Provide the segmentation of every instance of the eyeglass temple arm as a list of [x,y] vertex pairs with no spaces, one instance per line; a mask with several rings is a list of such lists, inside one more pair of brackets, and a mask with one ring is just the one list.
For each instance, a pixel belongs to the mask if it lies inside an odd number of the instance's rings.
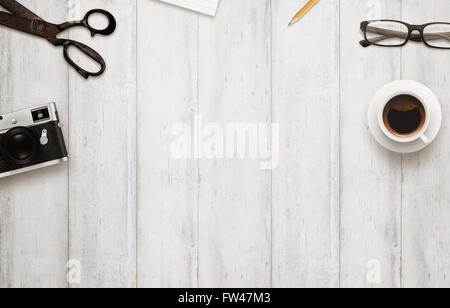
[[[380,37],[371,39],[370,41],[375,43],[386,39],[394,37],[405,38],[405,32],[391,30],[375,27],[367,27],[366,31],[377,34],[384,35],[384,37]],[[450,40],[450,32],[441,32],[443,33],[424,34],[424,37],[428,40],[435,40],[442,39],[442,38]],[[418,34],[414,34],[411,36],[411,40],[416,41],[420,41],[422,36]]]

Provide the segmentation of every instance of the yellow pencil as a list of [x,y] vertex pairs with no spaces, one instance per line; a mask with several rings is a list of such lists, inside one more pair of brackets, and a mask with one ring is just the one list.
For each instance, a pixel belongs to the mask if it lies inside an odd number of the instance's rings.
[[289,24],[290,25],[292,25],[298,21],[320,0],[311,0],[297,13]]

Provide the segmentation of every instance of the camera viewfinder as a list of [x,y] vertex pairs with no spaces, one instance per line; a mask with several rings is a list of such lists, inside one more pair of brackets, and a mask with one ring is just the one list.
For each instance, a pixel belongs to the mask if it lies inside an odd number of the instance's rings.
[[43,121],[50,120],[50,116],[49,111],[47,107],[45,107],[32,111],[33,122],[34,120],[35,124],[37,122]]

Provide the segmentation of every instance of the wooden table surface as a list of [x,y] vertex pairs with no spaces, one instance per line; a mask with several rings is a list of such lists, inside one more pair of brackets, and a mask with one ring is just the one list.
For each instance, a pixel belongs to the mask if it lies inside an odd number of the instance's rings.
[[[371,18],[395,18],[416,24],[449,20],[450,4],[449,0],[322,0],[298,25],[286,27],[293,15],[304,4],[302,0],[222,0],[215,19],[151,0],[20,0],[45,19],[60,23],[96,7],[111,11],[119,21],[115,35],[91,39],[86,30],[71,30],[69,36],[96,48],[109,64],[105,75],[86,81],[66,65],[61,49],[25,34],[0,27],[0,113],[5,113],[53,101],[58,105],[70,154],[70,163],[0,180],[0,287],[396,287],[450,287],[450,128],[448,124],[450,92],[450,52],[430,49],[414,42],[403,48],[361,48],[359,22]],[[418,154],[401,155],[388,152],[377,144],[368,131],[367,112],[370,99],[381,86],[397,79],[412,79],[424,83],[435,92],[443,105],[443,128],[434,144]],[[172,128],[177,123],[190,123],[196,114],[211,123],[277,123],[279,127],[279,167],[264,171],[254,159],[177,159],[171,154]],[[81,269],[81,281],[66,278],[74,268]]]

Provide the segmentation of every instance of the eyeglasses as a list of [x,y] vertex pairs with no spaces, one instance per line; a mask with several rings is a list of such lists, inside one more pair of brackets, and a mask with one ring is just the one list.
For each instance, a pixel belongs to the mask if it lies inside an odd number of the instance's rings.
[[368,47],[371,45],[386,47],[400,47],[406,45],[409,40],[417,42],[423,42],[429,47],[443,49],[450,49],[450,23],[430,23],[422,25],[411,25],[400,21],[390,20],[376,20],[374,21],[365,21],[361,23],[361,30],[363,31],[365,39],[359,43],[364,47]]

